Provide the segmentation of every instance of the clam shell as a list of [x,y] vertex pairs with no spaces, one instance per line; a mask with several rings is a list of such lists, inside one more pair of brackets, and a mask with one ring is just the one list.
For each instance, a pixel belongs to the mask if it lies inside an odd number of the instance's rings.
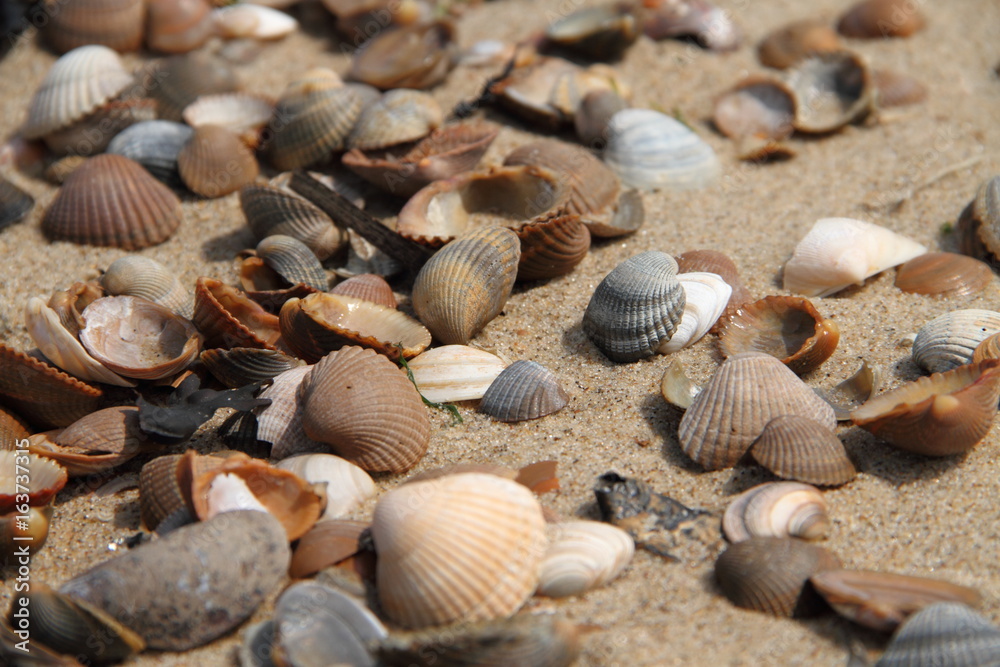
[[383,496],[376,506],[371,529],[377,555],[376,585],[383,612],[395,623],[408,629],[461,621],[472,622],[511,616],[531,595],[538,583],[538,567],[547,546],[541,508],[531,492],[516,482],[492,475],[468,473],[400,486]]
[[190,318],[193,312],[193,295],[182,286],[175,273],[159,262],[150,258],[136,255],[129,255],[121,258],[112,263],[101,277],[100,282],[108,295],[116,296],[123,295],[141,297],[165,307],[184,318]]
[[635,549],[634,541],[624,530],[608,524],[595,521],[571,521],[547,525],[546,531],[549,541],[549,546],[541,563],[537,594],[555,598],[582,594],[589,590],[603,586],[619,576],[632,559]]
[[832,430],[837,426],[833,409],[815,394],[790,370],[774,357],[762,353],[748,352],[735,355],[724,362],[696,398],[681,420],[678,435],[681,447],[686,454],[709,471],[733,466],[745,453],[772,419],[782,415],[799,415],[813,419]]
[[456,60],[455,27],[448,21],[435,21],[428,23],[421,23],[384,31],[369,40],[355,53],[351,63],[350,78],[386,90],[397,88],[425,89],[440,83],[454,66]]
[[445,345],[424,352],[410,360],[408,365],[421,396],[430,401],[440,403],[480,399],[508,364],[492,353],[463,345]]
[[430,422],[418,393],[403,373],[386,358],[368,349],[350,346],[329,354],[320,361],[305,378],[299,388],[303,429],[310,438],[328,444],[335,453],[371,472],[381,471],[402,472],[412,467],[426,452],[430,435]]
[[203,351],[200,356],[201,361],[218,380],[227,387],[235,388],[258,382],[268,381],[284,371],[304,365],[304,361],[277,351],[255,348],[238,348],[228,349],[216,348]]
[[19,188],[4,177],[0,176],[0,230],[22,220],[34,207],[35,201],[33,197]]
[[5,406],[11,408],[30,422],[45,428],[68,426],[81,417],[94,411],[103,393],[101,389],[76,379],[39,360],[0,344],[0,398]]
[[809,418],[792,415],[786,415],[770,420],[750,451],[756,461],[779,477],[825,486],[837,486],[847,483],[855,477],[856,471],[842,443],[831,430]]
[[178,171],[186,186],[195,193],[208,198],[220,197],[236,191],[255,180],[259,173],[259,166],[252,152],[234,133],[225,128],[214,125],[203,125],[196,128],[193,135],[177,155]]
[[320,291],[326,290],[329,282],[324,269],[315,255],[307,245],[293,237],[279,234],[271,234],[260,241],[256,248],[257,256],[264,260],[267,265],[290,284],[302,283]]
[[825,570],[841,568],[839,559],[821,547],[791,538],[757,537],[730,545],[715,562],[715,577],[724,594],[737,606],[781,616],[805,616],[814,614],[819,598],[807,585],[809,577]]
[[239,88],[239,81],[234,69],[223,60],[204,52],[194,52],[189,54],[173,56],[154,62],[146,68],[143,81],[148,89],[148,95],[157,101],[160,119],[181,122],[183,110],[201,96],[215,94],[233,92]]
[[579,9],[551,23],[547,29],[545,35],[549,42],[582,54],[596,60],[607,62],[620,59],[627,48],[636,41],[642,32],[642,23],[639,9],[631,5],[606,4],[594,7]]
[[852,122],[862,119],[874,108],[875,88],[870,68],[866,60],[859,55],[846,51],[840,51],[815,55],[800,62],[787,73],[787,83],[794,92],[797,100],[793,125],[797,131],[811,133],[824,133],[834,131]]
[[862,285],[867,278],[925,253],[927,248],[883,227],[862,221],[846,218],[825,218],[816,221],[808,233],[797,245],[791,258],[784,267],[784,289],[808,296],[828,296],[854,284]]
[[535,419],[558,411],[568,403],[569,397],[562,388],[554,374],[543,366],[535,362],[522,360],[513,363],[501,372],[485,392],[479,407],[480,411],[502,422],[514,422]]
[[569,273],[586,257],[591,245],[591,234],[587,226],[575,215],[564,215],[557,212],[531,221],[516,230],[521,246],[521,254],[517,274],[517,281],[528,281],[548,279]]
[[215,28],[210,15],[210,4],[205,0],[147,0],[148,15],[147,19],[146,42],[149,49],[169,53],[186,53],[200,47],[214,32]]
[[926,23],[924,16],[915,5],[904,0],[863,0],[851,6],[840,18],[837,28],[842,35],[853,38],[863,38],[872,39],[892,37],[907,37],[922,29]]
[[300,539],[293,554],[289,572],[289,576],[296,578],[306,577],[345,560],[357,554],[360,548],[358,542],[362,534],[369,526],[366,522],[331,519],[318,522],[309,532]]
[[914,258],[901,265],[897,271],[895,285],[904,292],[933,295],[966,296],[982,291],[992,282],[993,272],[987,264],[971,257],[954,253],[942,252],[929,252]]
[[927,372],[938,373],[952,370],[962,365],[969,363],[977,346],[991,335],[1000,331],[1000,312],[980,309],[963,309],[942,314],[924,325],[918,332],[911,351],[913,361]]
[[271,401],[270,405],[256,411],[258,423],[258,439],[272,444],[271,458],[280,459],[305,452],[328,452],[329,448],[323,443],[313,440],[306,435],[302,425],[302,405],[298,397],[298,391],[304,377],[312,370],[312,366],[300,366],[278,374],[271,385],[261,392],[260,397]]
[[759,43],[757,53],[762,65],[779,69],[785,69],[816,53],[834,52],[842,48],[841,44],[836,32],[825,22],[815,19],[805,19],[792,22],[770,33]]
[[892,70],[876,69],[873,73],[873,79],[877,92],[877,98],[876,103],[879,108],[886,108],[910,105],[922,102],[926,100],[928,93],[927,87],[917,79],[905,73]]
[[728,305],[733,290],[720,276],[710,273],[685,273],[676,277],[685,291],[685,302],[682,317],[673,336],[657,348],[658,353],[668,354],[692,345],[702,338],[715,324]]
[[428,260],[418,274],[413,286],[412,301],[413,308],[419,319],[439,341],[445,344],[465,344],[501,312],[512,290],[520,257],[519,240],[514,232],[500,227],[483,227],[470,232],[450,243]]
[[391,287],[383,277],[376,274],[359,274],[339,283],[328,292],[332,294],[347,296],[372,302],[390,308],[396,308],[398,304]]
[[723,533],[731,543],[737,543],[756,537],[796,537],[806,539],[817,539],[825,537],[829,529],[828,506],[821,492],[814,487],[796,482],[770,482],[753,487],[734,498],[726,509],[722,524]]
[[249,347],[273,349],[280,336],[279,322],[278,318],[234,288],[212,279],[202,277],[197,280],[195,292],[195,306],[192,321],[205,338],[205,348],[220,347],[226,348],[239,347]]
[[921,378],[871,399],[851,414],[852,421],[899,449],[928,456],[947,456],[966,452],[985,437],[991,427],[1000,394],[1000,360],[986,360],[975,364],[961,366],[953,370]]
[[625,186],[647,191],[661,189],[672,191],[698,189],[709,186],[717,180],[721,170],[720,164],[712,148],[687,127],[672,118],[655,111],[643,109],[625,109],[615,114],[608,123],[608,137],[603,156],[604,160],[619,177]]
[[42,230],[51,240],[63,240],[81,244],[118,247],[130,250],[140,249],[166,241],[180,226],[183,214],[177,197],[136,163],[122,156],[105,154],[93,157],[71,174],[50,205],[42,220]]
[[287,458],[276,464],[278,468],[292,472],[311,484],[325,485],[325,509],[321,519],[334,519],[347,515],[364,502],[376,495],[377,489],[371,477],[361,468],[339,457],[327,454],[306,454]]
[[347,234],[335,226],[331,218],[308,200],[292,195],[277,187],[253,184],[240,189],[240,204],[248,224],[256,237],[261,240],[272,235],[283,235],[292,237],[305,244],[321,262],[335,253],[346,243]]
[[274,110],[274,104],[269,100],[256,95],[241,93],[225,93],[213,95],[203,95],[182,111],[185,123],[196,128],[206,124],[222,127],[237,135],[243,143],[253,149],[259,144],[261,132],[270,120]]
[[428,94],[419,91],[404,89],[389,90],[377,101],[364,107],[347,139],[347,147],[365,150],[378,149],[418,140],[426,136],[444,122],[444,114],[436,100]]
[[[46,506],[65,485],[68,479],[67,471],[53,460],[11,449],[0,451],[0,516],[16,511],[18,505],[36,507]],[[23,470],[29,470],[27,482],[23,478]],[[23,497],[18,501],[18,494]],[[25,502],[23,496],[29,498]]]
[[941,602],[929,606],[910,617],[900,628],[877,663],[875,667],[909,667],[913,665],[947,665],[957,667],[974,667],[996,663],[996,657],[1000,651],[1000,630],[986,618],[962,604],[950,602]]
[[791,135],[794,129],[792,122],[796,112],[796,101],[793,91],[780,80],[757,76],[744,79],[716,100],[713,115],[713,123],[724,135],[737,140],[751,138],[779,141]]
[[170,187],[179,188],[182,184],[177,166],[177,156],[193,134],[193,130],[188,126],[170,121],[158,120],[135,123],[113,137],[108,146],[106,152],[123,156],[137,162],[158,180]]
[[619,362],[631,362],[654,354],[663,343],[670,340],[682,318],[686,296],[677,278],[677,262],[670,256],[657,250],[630,257],[620,264],[602,280],[593,294],[583,318],[583,329],[590,340],[611,360]]
[[45,15],[46,22],[42,23],[44,38],[56,52],[61,54],[88,45],[98,45],[121,52],[138,50],[141,46],[145,24],[145,3],[141,0],[77,0],[62,3]]
[[282,170],[301,168],[329,160],[334,152],[344,149],[347,137],[361,112],[362,101],[358,93],[348,87],[336,87],[333,77],[337,76],[328,70],[314,70],[306,74],[304,78],[290,84],[277,103],[269,128],[271,139],[268,149],[269,159],[274,166]]

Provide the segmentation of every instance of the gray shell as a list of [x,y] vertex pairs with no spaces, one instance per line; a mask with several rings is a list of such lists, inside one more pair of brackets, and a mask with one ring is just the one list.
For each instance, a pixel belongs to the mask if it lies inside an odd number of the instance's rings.
[[981,615],[960,603],[940,602],[926,607],[912,616],[899,628],[876,667],[928,667],[940,665],[951,667],[997,667],[1000,663],[1000,630]]
[[507,422],[523,421],[538,418],[555,412],[563,408],[568,402],[569,398],[552,372],[536,362],[523,360],[515,362],[501,372],[485,392],[479,407],[480,411],[500,421]]
[[933,373],[945,372],[970,362],[973,353],[978,344],[994,333],[1000,332],[1000,312],[977,309],[965,309],[945,313],[927,323],[919,330],[911,351],[913,361],[924,370]]
[[327,291],[330,282],[321,264],[311,249],[302,242],[290,236],[282,235],[271,235],[260,241],[256,248],[257,255],[272,269],[291,284],[303,283],[320,291]]
[[186,125],[172,121],[160,120],[152,120],[134,124],[116,135],[109,144],[106,152],[124,156],[140,164],[157,179],[170,187],[179,188],[183,186],[177,167],[177,158],[181,149],[193,135],[194,130]]
[[121,295],[142,297],[167,308],[182,317],[190,319],[194,310],[193,291],[186,289],[179,281],[176,274],[159,262],[148,257],[137,255],[129,255],[120,258],[111,264],[101,278],[101,285],[109,295],[117,296]]
[[35,201],[31,196],[0,175],[0,230],[21,220],[34,207]]
[[260,240],[274,234],[287,235],[305,243],[321,262],[333,254],[346,242],[346,234],[336,227],[330,217],[309,201],[286,192],[280,188],[266,185],[248,185],[241,189],[239,195],[241,207],[255,236]]
[[660,344],[669,340],[674,334],[683,314],[686,299],[684,290],[677,278],[678,265],[670,255],[657,251],[650,251],[627,259],[607,275],[594,292],[583,318],[583,329],[590,340],[611,360],[619,362],[631,362],[655,354]]

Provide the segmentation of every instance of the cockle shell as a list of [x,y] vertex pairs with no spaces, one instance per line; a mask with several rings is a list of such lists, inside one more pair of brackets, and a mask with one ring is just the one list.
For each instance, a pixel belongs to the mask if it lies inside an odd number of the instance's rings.
[[731,501],[723,517],[722,528],[727,539],[734,544],[755,537],[795,537],[812,540],[825,537],[829,529],[828,506],[821,492],[813,486],[796,482],[770,482],[753,487],[742,493]]
[[591,234],[587,225],[576,215],[563,215],[559,211],[532,220],[515,230],[521,243],[521,254],[517,274],[517,280],[522,282],[549,279],[569,273],[586,257],[591,245]]
[[793,124],[797,131],[812,133],[824,133],[834,131],[852,122],[862,119],[875,107],[875,88],[870,68],[866,59],[848,50],[818,54],[801,61],[787,73],[787,84],[795,92],[796,102]]
[[329,448],[326,444],[313,440],[306,435],[302,425],[302,405],[298,397],[298,391],[304,377],[312,370],[312,366],[305,365],[277,374],[272,384],[261,392],[260,398],[271,400],[271,405],[256,410],[258,426],[258,439],[272,444],[271,457],[275,459],[282,459],[292,455],[308,452],[328,452]]
[[193,295],[181,285],[176,274],[159,262],[147,257],[136,255],[130,255],[121,258],[112,263],[101,277],[101,285],[109,295],[115,296],[124,295],[141,297],[165,307],[184,318],[190,318],[193,312]]
[[398,304],[391,286],[383,277],[375,274],[360,274],[351,277],[339,283],[331,289],[328,293],[347,296],[372,302],[390,308],[396,308]]
[[463,620],[472,622],[510,616],[527,600],[538,585],[538,568],[547,546],[541,508],[530,491],[516,482],[493,475],[466,473],[400,486],[383,496],[375,508],[371,529],[377,555],[376,588],[383,611],[394,623],[411,629]]
[[327,259],[341,248],[347,241],[347,233],[336,227],[330,217],[312,203],[300,197],[287,193],[283,189],[267,185],[251,184],[240,189],[240,204],[249,226],[259,241],[271,235],[283,235],[293,237],[306,245],[320,261]]
[[229,349],[215,348],[203,351],[200,357],[202,362],[216,378],[226,386],[232,388],[244,386],[248,384],[270,380],[280,373],[304,365],[304,361],[277,351],[255,348],[236,347]]
[[976,347],[989,336],[1000,331],[1000,312],[980,309],[964,309],[947,312],[935,318],[923,326],[918,332],[911,351],[913,361],[925,371],[933,373],[939,373],[951,370],[970,362]]
[[444,122],[444,114],[436,100],[430,94],[403,88],[388,91],[377,101],[363,108],[347,140],[347,148],[366,150],[380,149],[418,140],[426,136]]
[[440,83],[454,66],[456,59],[455,26],[447,21],[433,21],[383,31],[368,41],[355,53],[351,63],[350,78],[386,90],[398,88],[426,89]]
[[[15,511],[18,505],[27,505],[33,507],[40,507],[48,504],[65,485],[68,479],[67,472],[62,466],[50,459],[10,449],[0,451],[0,516]],[[18,494],[27,497],[27,501],[17,499]],[[24,481],[23,476],[29,477]]]
[[192,136],[193,129],[183,124],[164,120],[152,120],[134,124],[117,134],[108,145],[106,152],[129,158],[142,166],[159,181],[171,187],[179,188],[182,184],[177,167],[177,157],[183,147]]
[[760,62],[765,66],[780,69],[791,67],[812,54],[836,51],[842,48],[841,44],[836,32],[825,22],[815,19],[805,19],[792,22],[770,33],[759,43],[757,52]]
[[141,46],[145,24],[145,4],[143,0],[75,0],[61,3],[45,15],[45,21],[41,23],[45,39],[58,54],[89,45],[98,45],[121,52],[138,50]]
[[668,354],[692,345],[702,338],[715,324],[727,307],[733,290],[726,281],[716,274],[696,272],[681,274],[676,277],[685,291],[685,301],[683,315],[673,336],[657,348],[658,353]]
[[65,427],[95,410],[104,392],[99,388],[81,381],[44,362],[0,344],[0,398],[4,405],[13,409],[27,420],[43,428]]
[[537,594],[555,598],[582,594],[587,591],[605,585],[617,577],[629,565],[635,550],[634,541],[625,531],[609,524],[593,521],[571,521],[562,523],[548,524],[546,530],[549,541],[549,546],[541,563]]
[[618,60],[629,46],[636,41],[642,32],[642,13],[637,7],[625,4],[606,4],[588,8],[578,9],[550,24],[545,34],[549,42],[597,60],[606,62]]
[[15,449],[18,441],[25,439],[31,434],[27,426],[22,419],[13,412],[1,406],[0,407],[0,444],[0,451]]
[[172,53],[186,53],[200,47],[214,33],[215,27],[211,18],[209,1],[205,0],[147,0],[147,19],[146,42],[150,50]]
[[859,220],[844,218],[825,218],[817,221],[796,247],[791,258],[784,267],[784,289],[808,296],[829,296],[853,284],[861,285],[869,277],[925,253],[927,248],[883,227]]
[[305,243],[291,236],[280,234],[271,234],[261,239],[256,248],[256,255],[282,278],[292,285],[300,283],[319,291],[325,291],[329,285],[329,280],[318,258]]
[[273,349],[280,336],[279,319],[236,289],[215,280],[203,277],[198,279],[195,290],[195,306],[192,321],[205,338],[205,347],[252,347]]
[[895,283],[903,292],[935,295],[966,296],[979,292],[992,282],[993,274],[989,266],[980,260],[956,253],[940,252],[930,252],[911,259],[898,268]]
[[220,197],[236,191],[257,179],[259,166],[251,150],[231,130],[215,125],[203,125],[196,128],[192,136],[178,154],[177,160],[179,173],[186,186],[198,195],[210,198]]
[[495,354],[463,345],[446,345],[428,350],[410,360],[408,364],[419,392],[427,400],[438,403],[480,399],[507,364]]
[[135,457],[149,441],[148,437],[141,431],[138,408],[134,406],[118,406],[96,411],[82,417],[60,432],[49,435],[37,435],[29,448],[34,453],[52,458],[65,467],[71,476],[78,476],[104,472]]
[[721,277],[732,289],[729,301],[725,310],[718,320],[712,331],[716,330],[741,306],[752,301],[753,298],[740,277],[738,269],[732,259],[725,254],[718,251],[705,249],[689,250],[676,256],[679,274],[701,272],[713,273]]
[[538,418],[555,412],[563,408],[570,399],[560,385],[555,375],[545,367],[535,362],[522,360],[515,362],[502,371],[484,393],[479,409],[499,421],[514,422]]
[[376,495],[377,489],[371,477],[361,468],[337,456],[316,453],[289,457],[276,464],[278,468],[292,472],[313,485],[325,485],[325,509],[321,519],[334,519],[348,514],[363,502]]
[[910,667],[914,665],[948,665],[952,667],[974,667],[996,664],[996,657],[1000,652],[1000,630],[986,618],[963,604],[951,602],[940,602],[929,606],[911,616],[898,630],[875,667]]
[[239,80],[234,69],[223,60],[206,52],[200,51],[182,55],[172,56],[152,63],[147,67],[142,79],[144,87],[148,88],[148,95],[157,101],[159,118],[181,123],[183,111],[202,95],[207,95],[233,92],[239,88]]
[[1000,330],[998,332],[989,336],[977,345],[973,353],[971,363],[977,363],[986,359],[995,359],[1000,358]]
[[846,483],[855,477],[856,470],[843,445],[833,431],[811,419],[795,415],[785,415],[774,418],[767,424],[750,451],[756,461],[779,477],[824,486],[838,486]]
[[907,37],[925,27],[926,21],[918,7],[905,0],[861,0],[849,8],[840,18],[837,28],[840,33],[847,37],[872,39],[892,37]]

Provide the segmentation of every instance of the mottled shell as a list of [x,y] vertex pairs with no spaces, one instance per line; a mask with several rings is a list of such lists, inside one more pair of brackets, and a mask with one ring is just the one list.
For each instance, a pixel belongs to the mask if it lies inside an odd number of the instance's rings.
[[848,51],[840,51],[815,55],[800,62],[788,72],[787,81],[790,88],[794,91],[797,101],[793,123],[796,130],[809,133],[824,133],[834,131],[850,123],[864,118],[874,107],[876,94],[870,68],[865,58]]
[[376,586],[382,609],[393,622],[408,629],[438,625],[460,620],[471,622],[510,616],[529,598],[537,586],[539,565],[547,547],[542,510],[530,491],[514,481],[488,474],[466,473],[400,486],[383,496],[375,508],[371,531],[377,554]]
[[734,605],[780,616],[808,616],[816,612],[821,601],[807,585],[809,577],[824,570],[841,568],[839,559],[821,547],[793,538],[757,537],[730,545],[715,562],[715,577],[721,590]]
[[517,274],[517,281],[529,281],[549,279],[569,273],[586,257],[591,245],[591,234],[586,224],[576,215],[565,215],[557,212],[533,220],[519,227],[516,232],[521,243],[521,254]]
[[843,445],[833,431],[809,418],[793,415],[784,415],[771,420],[766,426],[750,451],[756,461],[779,477],[824,486],[837,486],[847,483],[856,476],[856,470]]
[[681,447],[686,454],[709,471],[733,466],[745,453],[772,419],[782,415],[800,415],[817,421],[832,431],[837,424],[833,409],[778,360],[764,353],[748,352],[735,355],[724,362],[696,398],[681,420],[678,435]]
[[210,15],[210,6],[208,0],[147,0],[148,11],[146,37],[146,42],[149,49],[168,53],[186,53],[200,47],[214,32],[214,25]]
[[249,226],[259,241],[271,235],[283,235],[292,237],[305,244],[320,261],[327,259],[343,246],[347,239],[346,233],[335,226],[330,217],[312,203],[300,197],[287,193],[283,189],[267,185],[253,185],[244,186],[240,191],[240,204]]
[[692,345],[702,338],[716,323],[727,307],[733,290],[723,278],[713,273],[696,272],[680,274],[676,277],[685,291],[685,303],[682,317],[673,336],[658,347],[657,352],[664,354],[668,354]]
[[134,250],[161,243],[169,238],[179,227],[183,217],[179,198],[136,163],[122,156],[105,154],[93,157],[71,174],[52,202],[42,220],[42,231],[51,239],[98,246],[112,246]]
[[933,295],[966,296],[982,291],[992,282],[993,274],[989,266],[983,262],[969,256],[946,252],[931,252],[916,257],[901,265],[897,271],[895,285],[904,292]]
[[420,393],[427,400],[438,403],[480,399],[508,364],[494,354],[464,345],[446,345],[428,350],[410,360],[408,364]]
[[[25,505],[25,500],[16,498],[19,494],[28,496],[27,505],[39,508],[49,503],[52,499],[65,485],[68,479],[67,472],[63,467],[50,459],[17,451],[13,449],[0,451],[0,515],[4,515],[15,511],[18,505]],[[27,474],[29,479],[23,480],[23,474]],[[24,469],[30,472],[23,473]]]
[[35,201],[33,197],[19,188],[4,177],[0,176],[0,230],[23,219],[34,207]]
[[347,296],[375,303],[390,308],[396,308],[398,304],[391,286],[383,277],[376,274],[361,274],[351,277],[339,283],[328,292],[332,294]]
[[214,95],[205,95],[200,97],[183,111],[183,117],[186,123],[194,128],[204,125],[213,125],[223,127],[238,136],[243,143],[252,148],[256,147],[260,140],[261,132],[270,120],[274,110],[274,104],[269,100],[256,95],[241,93],[225,93]]
[[673,336],[682,317],[686,299],[684,290],[677,279],[677,262],[670,256],[660,251],[650,251],[630,258],[621,263],[603,279],[594,292],[583,317],[583,329],[587,336],[608,358],[618,362],[630,362],[655,354],[658,348]]
[[0,398],[5,406],[10,407],[30,422],[42,428],[65,427],[95,410],[104,392],[99,388],[81,381],[39,360],[0,344]]
[[426,136],[444,122],[444,114],[436,100],[429,94],[414,90],[404,89],[389,90],[377,101],[364,107],[347,139],[347,147],[368,150],[384,148],[418,140]]
[[877,663],[875,667],[909,667],[913,665],[948,665],[954,667],[976,667],[995,663],[1000,650],[1000,630],[986,618],[965,605],[951,602],[941,602],[929,606],[910,617],[899,629]]
[[387,359],[371,350],[350,346],[329,354],[316,364],[300,385],[299,394],[302,407],[302,427],[309,437],[329,445],[333,452],[371,472],[381,471],[402,472],[416,464],[426,451],[430,435],[430,422],[419,395],[404,373]]
[[821,492],[814,487],[796,482],[771,482],[752,487],[732,500],[723,516],[722,529],[727,539],[734,544],[755,537],[794,537],[806,539],[817,539],[825,537],[830,527],[827,504]]
[[40,24],[46,40],[58,54],[89,45],[98,45],[121,52],[138,50],[142,44],[145,22],[145,2],[141,0],[73,0],[64,2],[45,14],[46,21]]
[[520,243],[515,233],[501,227],[482,227],[466,234],[439,251],[422,267],[415,280],[412,295],[412,305],[419,319],[440,342],[447,344],[465,344],[501,312],[512,290],[520,257]]
[[304,361],[277,351],[254,348],[237,347],[230,349],[215,348],[201,352],[200,359],[216,379],[228,387],[234,388],[257,382],[268,381],[284,371],[304,365]]
[[918,332],[911,351],[913,361],[924,370],[933,373],[948,371],[970,362],[973,352],[980,343],[991,335],[1000,331],[1000,312],[980,309],[964,309],[947,312],[935,318],[923,326]]
[[208,198],[220,197],[236,191],[255,180],[259,173],[259,164],[251,151],[231,130],[215,125],[203,125],[196,128],[193,135],[178,154],[178,170],[185,185],[195,193]]
[[907,37],[920,30],[925,26],[926,20],[916,5],[904,0],[861,0],[849,8],[840,18],[837,28],[841,34],[848,37],[873,39],[892,37]]
[[212,279],[202,277],[197,280],[195,291],[195,306],[192,321],[205,338],[205,347],[249,347],[273,349],[280,336],[279,319],[233,287]]
[[546,530],[549,540],[549,546],[541,563],[537,594],[555,598],[582,594],[589,590],[603,586],[617,577],[629,565],[635,550],[634,540],[624,530],[606,523],[594,521],[571,521],[562,523],[548,524]]
[[514,362],[500,373],[483,395],[479,410],[499,421],[514,422],[538,418],[558,411],[568,403],[569,398],[552,372],[536,362],[523,360]]
[[234,69],[223,60],[205,52],[200,51],[184,55],[173,56],[154,62],[146,68],[143,80],[149,83],[148,95],[157,101],[159,118],[181,123],[183,110],[201,96],[215,94],[233,92],[239,88],[239,80]]
[[436,21],[429,23],[420,23],[395,29],[383,31],[368,41],[355,53],[351,63],[350,78],[386,90],[397,88],[425,89],[440,83],[454,66],[456,60],[455,31],[454,25],[446,21]]
[[792,122],[796,112],[796,101],[793,91],[780,80],[757,76],[744,79],[716,100],[713,115],[713,123],[724,135],[737,140],[750,138],[777,141],[787,138],[794,130]]
[[348,514],[361,504],[376,495],[377,489],[371,477],[361,468],[337,456],[319,453],[294,456],[282,460],[277,467],[294,473],[311,484],[325,486],[325,509],[321,519],[334,519]]
[[150,258],[137,255],[130,255],[121,258],[112,263],[101,277],[101,285],[108,295],[116,296],[121,295],[141,297],[165,307],[182,317],[190,318],[193,312],[193,295],[179,281],[176,274],[159,262]]
[[763,65],[779,69],[785,69],[814,54],[838,51],[842,48],[836,32],[825,22],[815,19],[803,19],[788,24],[770,33],[759,43],[757,52],[759,60]]
[[183,124],[164,120],[152,120],[134,124],[117,134],[108,145],[106,152],[129,158],[142,166],[159,181],[171,187],[179,188],[182,184],[177,166],[177,156],[193,134],[193,129]]

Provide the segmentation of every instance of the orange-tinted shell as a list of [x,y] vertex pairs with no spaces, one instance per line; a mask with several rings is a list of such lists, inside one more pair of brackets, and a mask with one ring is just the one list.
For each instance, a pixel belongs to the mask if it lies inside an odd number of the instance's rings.
[[539,219],[535,219],[515,230],[521,242],[521,254],[518,266],[517,280],[526,281],[548,279],[571,272],[587,255],[591,242],[591,235],[587,227],[577,215],[556,212]]
[[835,31],[822,21],[814,19],[806,19],[790,23],[768,34],[758,45],[758,57],[763,65],[779,69],[785,69],[814,53],[835,51],[841,48],[840,41]]
[[961,254],[946,252],[931,252],[919,256],[901,265],[897,270],[895,285],[904,292],[933,295],[967,296],[981,291],[992,281],[993,273],[989,266],[980,260]]
[[195,193],[208,198],[220,197],[238,190],[256,179],[259,172],[259,166],[253,153],[231,130],[215,125],[203,125],[196,128],[194,133],[177,157],[178,170],[185,185]]
[[350,557],[359,551],[358,540],[361,534],[368,526],[366,522],[346,520],[326,520],[318,523],[300,539],[293,553],[288,575],[294,578],[307,577],[325,568],[338,563]]
[[103,392],[97,387],[83,382],[39,360],[0,344],[0,402],[10,407],[36,425],[46,428],[67,426],[96,409]]
[[[52,499],[65,485],[68,479],[67,471],[54,461],[31,454],[10,450],[0,451],[0,515],[16,511],[18,505],[26,504],[23,498],[19,500],[18,495],[28,496],[27,504],[32,507],[40,507],[49,503]],[[23,475],[27,475],[28,479],[24,480]]]
[[328,292],[332,294],[345,295],[379,304],[391,308],[396,308],[398,304],[392,289],[386,280],[382,276],[375,274],[359,274],[339,283]]
[[216,280],[202,277],[198,279],[195,292],[194,324],[205,337],[205,347],[249,347],[273,349],[280,336],[278,318],[237,290]]
[[922,29],[926,23],[925,18],[918,8],[919,3],[915,3],[910,0],[862,0],[851,7],[841,18],[838,24],[838,30],[843,36],[859,38],[907,37]]
[[47,14],[48,23],[44,28],[45,38],[57,53],[63,53],[84,45],[100,44],[121,52],[138,50],[141,45],[144,31],[145,13],[145,0],[65,0],[58,3],[51,12]]

